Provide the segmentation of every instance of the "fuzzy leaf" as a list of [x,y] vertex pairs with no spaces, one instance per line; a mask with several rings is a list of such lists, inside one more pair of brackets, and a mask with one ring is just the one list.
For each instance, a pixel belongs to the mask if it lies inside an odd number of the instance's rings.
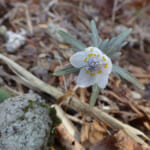
[[98,47],[99,48],[101,46],[102,40],[103,39],[99,38]]
[[142,84],[132,75],[127,71],[124,69],[118,66],[113,64],[112,72],[115,73],[113,74],[117,76],[118,75],[126,80],[130,82],[136,86],[141,89],[145,89],[144,88],[143,84]]
[[73,37],[69,34],[63,31],[59,31],[59,33],[62,37],[64,39],[65,43],[70,44],[76,48],[78,49],[79,52],[81,49],[81,51],[85,49],[87,47],[85,45]]
[[117,52],[113,54],[109,57],[113,60],[116,59],[121,55],[121,52]]
[[97,98],[99,93],[99,89],[97,84],[95,84],[94,86],[93,84],[92,90],[92,94],[90,98],[90,107],[93,107],[95,105],[96,101]]
[[95,22],[92,20],[91,23],[92,37],[93,45],[96,47],[100,46],[99,45],[99,38],[98,33]]
[[79,68],[75,68],[71,66],[72,67],[68,67],[57,71],[53,73],[53,75],[58,76],[64,75],[67,74],[79,71]]
[[72,51],[76,52],[80,51],[79,50],[75,48],[71,48]]
[[126,44],[126,42],[124,42],[124,41],[129,34],[131,33],[132,29],[128,29],[116,37],[112,38],[107,44],[108,44],[107,49],[106,48],[105,53],[109,56],[114,52],[118,50]]
[[108,46],[109,40],[107,39],[105,39],[99,48],[104,52],[107,46]]

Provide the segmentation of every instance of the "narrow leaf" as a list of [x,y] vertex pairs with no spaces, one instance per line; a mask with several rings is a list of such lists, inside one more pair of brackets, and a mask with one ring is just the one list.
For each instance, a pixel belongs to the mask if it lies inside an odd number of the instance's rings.
[[67,74],[79,71],[79,68],[75,68],[71,66],[72,67],[68,67],[57,71],[53,73],[53,75],[58,76],[64,75]]
[[130,82],[136,86],[141,89],[145,89],[144,88],[143,84],[142,84],[132,75],[127,71],[124,69],[118,66],[113,64],[112,72],[113,72],[115,76],[116,74],[120,76],[126,80]]
[[113,52],[114,52],[118,50],[126,44],[126,42],[124,42],[124,41],[129,34],[130,34],[132,30],[130,29],[128,29],[116,37],[112,38],[108,43],[108,46],[105,52],[109,57]]
[[109,57],[113,60],[116,59],[121,55],[121,52],[117,52],[113,54]]
[[132,29],[128,29],[119,35],[117,37],[116,45],[118,45],[123,42],[130,33],[131,33]]
[[95,84],[94,86],[93,84],[92,90],[92,94],[90,98],[90,107],[93,107],[95,104],[99,93],[99,89],[97,84]]
[[102,41],[101,37],[100,39],[99,37],[98,48],[100,48]]
[[72,51],[76,52],[80,51],[79,50],[75,48],[71,48]]
[[121,46],[122,47],[124,47],[128,42],[126,42],[126,41],[122,43]]
[[105,51],[105,49],[108,45],[109,41],[109,39],[105,39],[103,43],[101,44],[100,49],[103,51]]
[[93,45],[96,47],[100,46],[99,45],[99,38],[98,33],[95,22],[92,20],[91,23],[92,37]]
[[111,39],[108,44],[110,46],[116,41],[116,37],[115,37],[111,38]]
[[73,37],[69,34],[63,31],[59,31],[59,33],[62,37],[63,38],[65,43],[70,44],[76,48],[80,50],[83,50],[87,47],[85,45]]

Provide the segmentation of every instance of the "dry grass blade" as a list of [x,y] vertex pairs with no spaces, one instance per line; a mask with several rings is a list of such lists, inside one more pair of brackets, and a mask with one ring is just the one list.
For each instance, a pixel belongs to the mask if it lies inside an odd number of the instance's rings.
[[[139,130],[128,125],[124,125],[123,131],[130,137],[136,141],[136,142],[141,144],[144,145],[145,149],[147,146],[147,144],[146,146],[144,140],[140,140],[142,139],[138,136],[141,136],[145,138],[146,140],[150,140],[149,139],[144,133]],[[136,132],[136,136],[135,134]]]
[[[134,140],[139,143],[145,146],[146,147],[147,145],[142,138],[138,137],[141,136],[145,138],[150,141],[149,137],[147,137],[144,133],[139,130],[121,122],[108,114],[100,110],[101,109],[93,108],[91,109],[89,105],[85,103],[80,101],[74,97],[73,97],[71,101],[70,102],[70,107],[83,112],[88,115],[95,117],[97,120],[102,121],[106,123],[111,127],[114,129],[120,129],[122,130],[129,136]],[[43,91],[44,92],[52,96],[56,99],[62,96],[63,96],[64,93],[63,93],[56,88],[45,83],[39,79],[23,68],[19,65],[14,62],[8,58],[1,54],[0,55],[0,60],[4,61],[10,68],[13,71],[20,75],[19,77],[20,77],[32,85],[31,87],[33,87],[37,90]],[[30,86],[29,87],[30,89]]]

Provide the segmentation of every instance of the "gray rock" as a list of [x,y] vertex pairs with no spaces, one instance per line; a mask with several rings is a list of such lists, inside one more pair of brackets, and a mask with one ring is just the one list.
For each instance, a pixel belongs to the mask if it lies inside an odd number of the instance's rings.
[[36,94],[31,93],[33,94],[27,94],[20,96],[19,96],[5,100],[4,102],[0,104],[0,150],[46,150],[48,149],[47,145],[51,127],[52,123],[51,119],[50,118],[48,109],[45,104],[44,100],[39,96]]

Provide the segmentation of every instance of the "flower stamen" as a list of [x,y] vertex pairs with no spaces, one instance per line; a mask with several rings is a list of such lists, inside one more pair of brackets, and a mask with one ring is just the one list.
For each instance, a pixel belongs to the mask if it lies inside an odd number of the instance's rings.
[[108,66],[107,62],[104,66],[104,68],[107,68]]
[[89,71],[89,69],[88,71],[85,67],[84,69],[88,75]]
[[86,63],[88,59],[89,58],[85,58],[84,61]]
[[98,70],[97,73],[98,74],[102,73],[102,70]]
[[91,76],[95,76],[95,73],[91,72],[90,74]]
[[104,56],[102,57],[105,62],[106,60],[106,58]]
[[91,54],[88,54],[88,58],[89,57],[93,56],[92,52]]

